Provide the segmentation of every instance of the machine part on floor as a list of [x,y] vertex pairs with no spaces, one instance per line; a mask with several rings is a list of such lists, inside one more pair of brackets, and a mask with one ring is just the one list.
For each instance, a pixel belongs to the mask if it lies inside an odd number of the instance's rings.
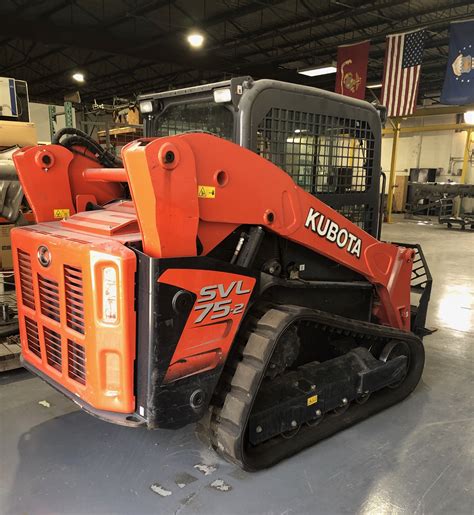
[[[222,455],[251,471],[266,467],[406,397],[417,386],[424,365],[422,339],[432,281],[420,247],[382,242],[294,182],[295,178],[256,153],[225,140],[202,132],[133,141],[122,150],[124,168],[108,168],[59,144],[19,150],[14,157],[20,180],[39,224],[12,230],[12,236],[22,349],[25,366],[98,418],[125,425],[175,429],[199,421],[200,434]],[[315,159],[331,145],[337,163],[349,159],[356,139],[367,172],[370,158],[380,151],[380,121],[374,108],[366,103],[314,90],[325,103],[325,116],[332,115],[332,134],[314,140]],[[338,115],[358,112],[359,119],[348,124]],[[374,229],[379,227],[378,209],[373,210]],[[119,198],[128,186],[132,200]],[[55,210],[70,209],[58,219]],[[41,193],[44,188],[52,189],[47,198]],[[61,181],[61,187],[52,188],[52,181]],[[375,139],[366,147],[368,134]],[[314,179],[322,172],[315,167]],[[419,297],[412,308],[411,297]]]
[[474,229],[474,214],[465,214],[461,216],[457,217],[456,216],[442,217],[439,218],[439,224],[447,224],[448,229],[450,229],[454,226],[459,225],[461,230],[465,230],[467,226],[467,228]]
[[[446,224],[448,229],[450,229],[454,226],[459,226],[461,230],[465,230],[467,226],[467,228],[474,229],[474,213],[464,213],[460,216],[455,216],[454,205],[454,198],[446,198],[440,200],[440,208],[438,220],[438,224]],[[474,188],[473,190],[473,197],[474,195]]]

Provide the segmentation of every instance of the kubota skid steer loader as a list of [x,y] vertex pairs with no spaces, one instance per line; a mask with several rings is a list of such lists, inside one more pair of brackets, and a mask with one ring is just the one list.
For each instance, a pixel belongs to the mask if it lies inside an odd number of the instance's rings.
[[196,421],[200,433],[220,454],[249,470],[264,468],[405,398],[417,385],[424,366],[423,333],[432,279],[419,246],[379,242],[380,117],[371,105],[311,88],[245,78],[142,99],[147,136],[122,148],[123,164],[76,129],[62,131],[51,145],[21,148],[14,157],[20,180],[38,224],[12,230],[22,352],[25,366],[79,404],[85,410],[107,421],[134,426],[177,428]]

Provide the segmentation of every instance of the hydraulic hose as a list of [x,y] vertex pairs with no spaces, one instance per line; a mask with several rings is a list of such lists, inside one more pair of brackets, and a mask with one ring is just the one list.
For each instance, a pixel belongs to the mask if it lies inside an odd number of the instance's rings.
[[[124,167],[121,159],[117,157],[109,151],[104,149],[94,140],[87,134],[79,129],[75,128],[63,128],[54,135],[52,139],[52,143],[62,145],[69,149],[74,146],[83,146],[92,153],[95,154],[103,166],[108,167]],[[69,136],[62,141],[63,136]]]

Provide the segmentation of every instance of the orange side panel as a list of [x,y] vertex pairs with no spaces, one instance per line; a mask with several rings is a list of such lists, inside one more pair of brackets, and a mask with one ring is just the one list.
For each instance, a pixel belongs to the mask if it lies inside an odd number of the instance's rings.
[[187,290],[196,294],[196,299],[172,358],[165,379],[165,383],[197,373],[213,369],[225,361],[248,305],[256,280],[252,277],[218,271],[186,269],[179,270],[169,269],[160,276],[159,282],[173,285]]
[[[133,370],[135,354],[134,280],[136,267],[136,254],[118,241],[61,230],[60,223],[47,223],[12,230],[12,247],[18,303],[18,312],[22,352],[25,360],[94,408],[122,413],[132,413],[135,408],[133,384]],[[47,248],[48,267],[41,264],[38,257],[43,247]]]

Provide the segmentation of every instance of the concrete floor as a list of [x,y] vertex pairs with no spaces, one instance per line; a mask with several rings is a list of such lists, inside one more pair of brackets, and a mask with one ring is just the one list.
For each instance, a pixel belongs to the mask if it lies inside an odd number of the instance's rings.
[[[427,359],[423,379],[414,393],[402,403],[361,423],[266,471],[250,475],[223,461],[199,443],[191,426],[175,432],[121,428],[98,420],[77,410],[73,404],[44,383],[25,372],[7,373],[0,378],[0,514],[178,513],[183,514],[337,514],[348,513],[377,514],[470,514],[474,512],[473,421],[474,266],[474,234],[430,224],[399,222],[384,228],[384,239],[422,243],[434,277],[434,287],[428,326],[439,330],[425,340]],[[38,404],[47,400],[50,406]]]

